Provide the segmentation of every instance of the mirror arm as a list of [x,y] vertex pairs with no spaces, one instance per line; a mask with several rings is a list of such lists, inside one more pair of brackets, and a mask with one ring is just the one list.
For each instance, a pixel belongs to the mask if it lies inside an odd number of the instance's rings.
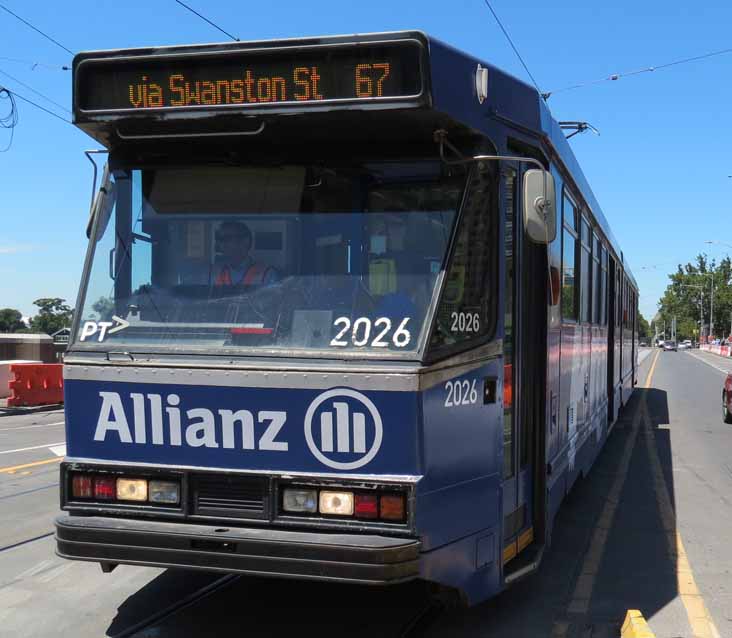
[[[546,170],[543,164],[535,158],[529,157],[502,155],[476,155],[471,157],[467,157],[461,154],[457,148],[448,141],[447,136],[447,132],[443,129],[439,129],[434,132],[434,140],[439,146],[440,160],[447,165],[458,165],[467,164],[478,161],[515,161],[529,163],[534,165],[541,170]],[[455,155],[459,158],[451,160],[446,157],[445,150],[445,146]]]
[[98,171],[98,167],[91,155],[94,154],[109,153],[109,151],[105,149],[93,149],[84,151],[85,156],[89,159],[93,166],[93,181],[91,198],[90,207],[90,215],[94,204],[94,200],[96,193],[96,184]]

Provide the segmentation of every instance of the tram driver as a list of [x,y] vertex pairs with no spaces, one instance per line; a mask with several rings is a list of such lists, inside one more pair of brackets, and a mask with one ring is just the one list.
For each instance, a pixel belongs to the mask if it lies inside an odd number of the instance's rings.
[[275,283],[278,277],[275,269],[255,260],[250,254],[252,243],[252,232],[244,222],[236,221],[224,221],[216,231],[216,243],[221,256],[217,260],[211,271],[211,284],[216,287],[243,285],[247,286],[256,285],[269,285]]

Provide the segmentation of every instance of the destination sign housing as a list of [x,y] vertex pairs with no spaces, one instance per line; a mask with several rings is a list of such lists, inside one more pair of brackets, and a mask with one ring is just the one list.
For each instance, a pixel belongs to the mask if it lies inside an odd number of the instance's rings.
[[399,41],[353,45],[336,45],[264,49],[210,51],[171,55],[109,57],[81,59],[75,66],[75,107],[82,112],[142,112],[152,109],[194,109],[216,107],[248,107],[285,104],[304,105],[337,101],[375,101],[419,96],[423,90],[420,63],[422,47],[416,40]]

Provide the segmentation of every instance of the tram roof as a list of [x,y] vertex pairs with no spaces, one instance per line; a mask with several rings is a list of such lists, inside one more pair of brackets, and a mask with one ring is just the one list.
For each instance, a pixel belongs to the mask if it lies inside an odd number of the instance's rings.
[[[405,94],[368,103],[357,100],[326,100],[328,109],[321,103],[268,105],[270,115],[300,107],[300,111],[364,110],[427,107],[479,133],[487,134],[486,116],[538,138],[565,167],[600,228],[620,258],[631,281],[637,285],[601,208],[559,124],[553,117],[545,101],[534,87],[482,60],[419,31],[392,32],[240,42],[235,42],[83,52],[74,57],[74,122],[105,145],[109,145],[109,131],[121,121],[139,121],[141,114],[130,109],[85,110],[80,102],[80,69],[99,63],[112,75],[117,72],[105,64],[139,60],[190,59],[200,56],[212,57],[219,53],[226,55],[243,50],[254,55],[264,52],[297,48],[299,52],[323,48],[353,45],[353,51],[362,51],[371,46],[401,42],[418,42],[426,53],[418,69],[425,76],[418,96]],[[475,75],[479,66],[487,71],[487,95],[482,104],[477,98]],[[146,109],[150,121],[161,122],[169,114],[161,112],[181,109]],[[170,119],[181,123],[180,113],[172,113]],[[198,112],[190,116],[201,122],[203,113]],[[95,88],[99,81],[99,75],[89,81]],[[404,66],[404,75],[413,67]],[[470,91],[470,99],[466,99],[466,91]],[[106,126],[105,134],[99,133]]]

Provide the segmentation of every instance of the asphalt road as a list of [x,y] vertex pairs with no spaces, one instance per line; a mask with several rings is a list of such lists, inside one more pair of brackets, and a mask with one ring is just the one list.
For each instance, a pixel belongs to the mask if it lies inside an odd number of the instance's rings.
[[0,635],[52,637],[136,636],[142,638],[221,636],[285,636],[297,631],[330,636],[398,636],[402,635],[507,637],[544,636],[559,638],[616,636],[627,609],[641,609],[657,637],[732,636],[732,554],[728,532],[732,524],[732,428],[721,420],[721,383],[732,361],[699,351],[673,353],[652,350],[642,363],[639,386],[589,475],[576,486],[561,509],[541,570],[493,600],[469,610],[445,610],[431,604],[422,583],[383,589],[230,577],[192,572],[122,566],[105,576],[95,564],[62,561],[53,554],[52,520],[58,509],[58,462],[65,451],[62,411],[0,417]]

